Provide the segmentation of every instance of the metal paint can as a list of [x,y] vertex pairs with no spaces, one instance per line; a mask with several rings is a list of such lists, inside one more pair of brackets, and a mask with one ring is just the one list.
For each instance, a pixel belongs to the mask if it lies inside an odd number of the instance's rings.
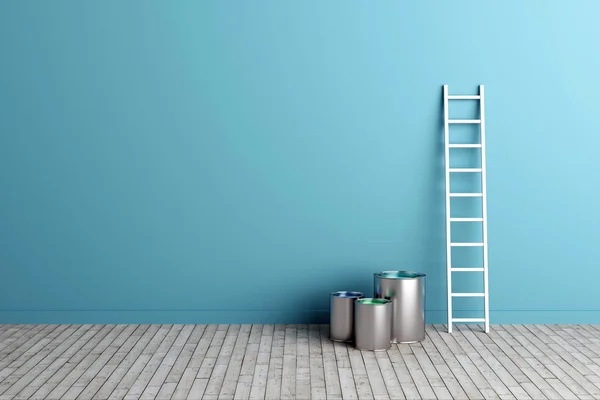
[[391,339],[392,343],[410,343],[425,340],[425,274],[411,271],[383,271],[374,275],[374,292],[376,298],[382,298],[392,300],[392,318]]
[[364,298],[355,300],[355,347],[360,350],[380,351],[389,349],[391,345],[390,343],[392,304],[391,300],[382,299]]
[[363,293],[354,291],[338,291],[330,294],[330,339],[334,341],[347,342],[353,341],[354,335],[354,301],[357,299],[364,298]]

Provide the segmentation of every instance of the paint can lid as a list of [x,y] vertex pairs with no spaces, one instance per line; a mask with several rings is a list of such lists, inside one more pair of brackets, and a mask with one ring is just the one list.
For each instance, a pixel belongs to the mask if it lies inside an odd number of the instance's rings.
[[412,279],[426,276],[422,273],[410,271],[381,271],[383,272],[376,273],[375,276],[380,278],[391,279]]
[[379,298],[364,298],[362,299],[358,299],[354,302],[362,305],[383,305],[391,303],[391,300]]
[[336,292],[332,292],[331,295],[336,297],[349,298],[360,298],[364,297],[363,293],[355,291],[338,291]]

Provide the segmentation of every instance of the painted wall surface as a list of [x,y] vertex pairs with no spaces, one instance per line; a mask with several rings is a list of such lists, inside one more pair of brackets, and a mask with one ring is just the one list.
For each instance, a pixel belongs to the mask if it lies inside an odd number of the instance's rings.
[[[476,93],[478,83],[486,84],[490,281],[492,322],[600,322],[600,195],[598,171],[600,140],[600,54],[598,50],[600,1],[586,1],[344,1],[92,1],[55,1],[47,2],[3,1],[0,16],[0,322],[179,322],[282,323],[327,321],[329,291],[349,289],[372,293],[372,272],[389,269],[417,270],[427,273],[427,321],[444,323],[446,304],[442,84],[449,84],[451,93]],[[478,266],[477,250],[455,255],[462,266]],[[467,165],[477,160],[475,150],[458,150],[456,165]],[[470,105],[453,104],[452,117],[471,117],[477,111]],[[455,205],[460,216],[476,216],[477,204]],[[456,309],[477,310],[481,300],[465,299]],[[456,286],[476,291],[478,278],[472,276]],[[455,140],[467,140],[475,132],[457,129]],[[474,235],[474,224],[456,235]]]

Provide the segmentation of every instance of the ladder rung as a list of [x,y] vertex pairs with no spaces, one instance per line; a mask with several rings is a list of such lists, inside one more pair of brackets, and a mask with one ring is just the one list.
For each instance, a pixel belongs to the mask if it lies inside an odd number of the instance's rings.
[[452,318],[452,322],[485,322],[485,318]]
[[452,172],[468,172],[473,173],[482,172],[482,168],[449,168],[449,171]]
[[449,94],[448,99],[455,100],[474,99],[480,99],[480,95],[450,95]]
[[449,244],[454,247],[481,247],[485,244],[481,242],[453,242]]
[[483,222],[483,218],[450,218],[450,221],[453,222]]
[[451,148],[480,148],[482,147],[481,144],[449,144],[448,146]]
[[448,123],[451,124],[478,124],[482,121],[479,119],[456,119],[450,120],[449,118]]
[[449,269],[453,272],[483,272],[484,270],[484,268],[461,268],[463,267],[459,268],[458,267],[456,268],[451,268]]
[[452,197],[481,197],[484,195],[481,193],[449,193],[449,196]]
[[483,297],[486,295],[483,293],[451,293],[452,297]]

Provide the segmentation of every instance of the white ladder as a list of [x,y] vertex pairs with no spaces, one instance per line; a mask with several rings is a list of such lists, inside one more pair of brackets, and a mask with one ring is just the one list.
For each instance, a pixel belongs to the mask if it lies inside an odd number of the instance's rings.
[[[484,93],[484,85],[479,85],[479,95],[448,95],[448,85],[443,85],[444,111],[445,161],[446,197],[446,230],[447,252],[447,279],[448,333],[452,332],[453,323],[483,322],[485,332],[489,334],[489,299],[488,276],[488,252],[487,229],[486,180],[485,145]],[[484,318],[453,318],[452,312],[453,308],[452,303],[453,297],[484,297]],[[483,247],[483,268],[462,268],[452,267],[452,260],[451,253],[453,247]],[[452,272],[483,272],[484,286],[484,293],[469,292],[465,293],[452,292]],[[450,203],[452,197],[479,197],[482,201],[482,218],[456,218],[451,216]],[[482,242],[473,243],[451,242],[451,224],[464,222],[482,222]],[[450,177],[451,173],[481,173],[481,193],[456,193],[450,192]],[[481,163],[479,168],[450,168],[450,148],[479,148],[481,152]],[[478,124],[480,129],[480,143],[458,144],[451,144],[449,138],[449,124]],[[478,100],[480,107],[480,119],[449,119],[449,100]]]

